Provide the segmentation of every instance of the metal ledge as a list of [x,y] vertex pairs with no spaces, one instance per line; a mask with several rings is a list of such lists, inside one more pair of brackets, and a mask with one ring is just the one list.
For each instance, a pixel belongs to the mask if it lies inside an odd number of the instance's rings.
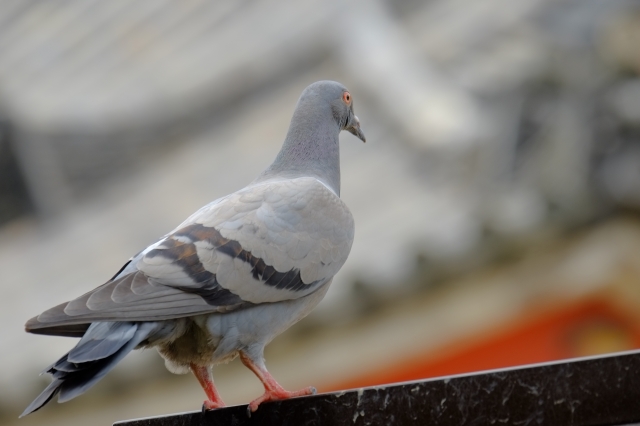
[[621,425],[640,424],[640,350],[605,356],[582,358],[559,362],[539,364],[422,381],[409,382],[323,394],[263,404],[251,417],[247,416],[246,405],[230,407],[204,413],[197,411],[166,416],[118,422],[113,425],[122,426],[287,425],[479,425]]

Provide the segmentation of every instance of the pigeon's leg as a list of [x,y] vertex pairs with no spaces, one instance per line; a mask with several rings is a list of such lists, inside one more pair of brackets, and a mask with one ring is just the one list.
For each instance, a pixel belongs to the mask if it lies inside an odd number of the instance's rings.
[[271,374],[267,370],[261,355],[257,360],[253,359],[245,351],[239,351],[241,362],[257,376],[263,384],[266,392],[261,396],[250,403],[248,407],[248,411],[249,415],[257,410],[259,405],[263,402],[286,399],[301,396],[311,395],[317,392],[314,387],[309,387],[296,391],[288,391],[278,384]]
[[190,368],[208,397],[209,398],[203,402],[203,410],[210,410],[223,407],[225,406],[214,384],[209,367],[199,366],[194,364],[190,364]]

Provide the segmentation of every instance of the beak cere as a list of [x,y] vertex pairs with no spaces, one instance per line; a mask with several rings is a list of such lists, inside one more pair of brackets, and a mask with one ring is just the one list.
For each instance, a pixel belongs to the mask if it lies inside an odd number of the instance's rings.
[[357,116],[353,115],[351,115],[349,122],[346,128],[345,129],[357,137],[364,142],[366,142],[366,139],[364,134],[362,130],[361,129],[359,120]]

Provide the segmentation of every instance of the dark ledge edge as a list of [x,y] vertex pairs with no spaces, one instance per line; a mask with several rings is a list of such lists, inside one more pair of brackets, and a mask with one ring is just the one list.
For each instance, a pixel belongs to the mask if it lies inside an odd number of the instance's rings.
[[581,358],[416,381],[370,387],[265,403],[249,419],[246,405],[234,406],[203,413],[198,411],[116,422],[118,426],[283,425],[411,425],[415,424],[444,425],[476,424],[543,425],[621,425],[640,422],[640,349],[600,356]]

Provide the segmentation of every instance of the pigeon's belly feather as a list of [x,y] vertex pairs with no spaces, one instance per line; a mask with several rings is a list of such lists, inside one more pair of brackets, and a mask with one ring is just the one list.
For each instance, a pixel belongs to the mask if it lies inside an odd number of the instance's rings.
[[330,282],[327,282],[315,292],[302,298],[282,302],[262,304],[238,311],[222,314],[213,314],[206,316],[206,327],[214,341],[220,339],[212,359],[213,364],[223,362],[235,357],[237,351],[255,346],[263,347],[278,335],[303,318],[320,302],[328,290]]

